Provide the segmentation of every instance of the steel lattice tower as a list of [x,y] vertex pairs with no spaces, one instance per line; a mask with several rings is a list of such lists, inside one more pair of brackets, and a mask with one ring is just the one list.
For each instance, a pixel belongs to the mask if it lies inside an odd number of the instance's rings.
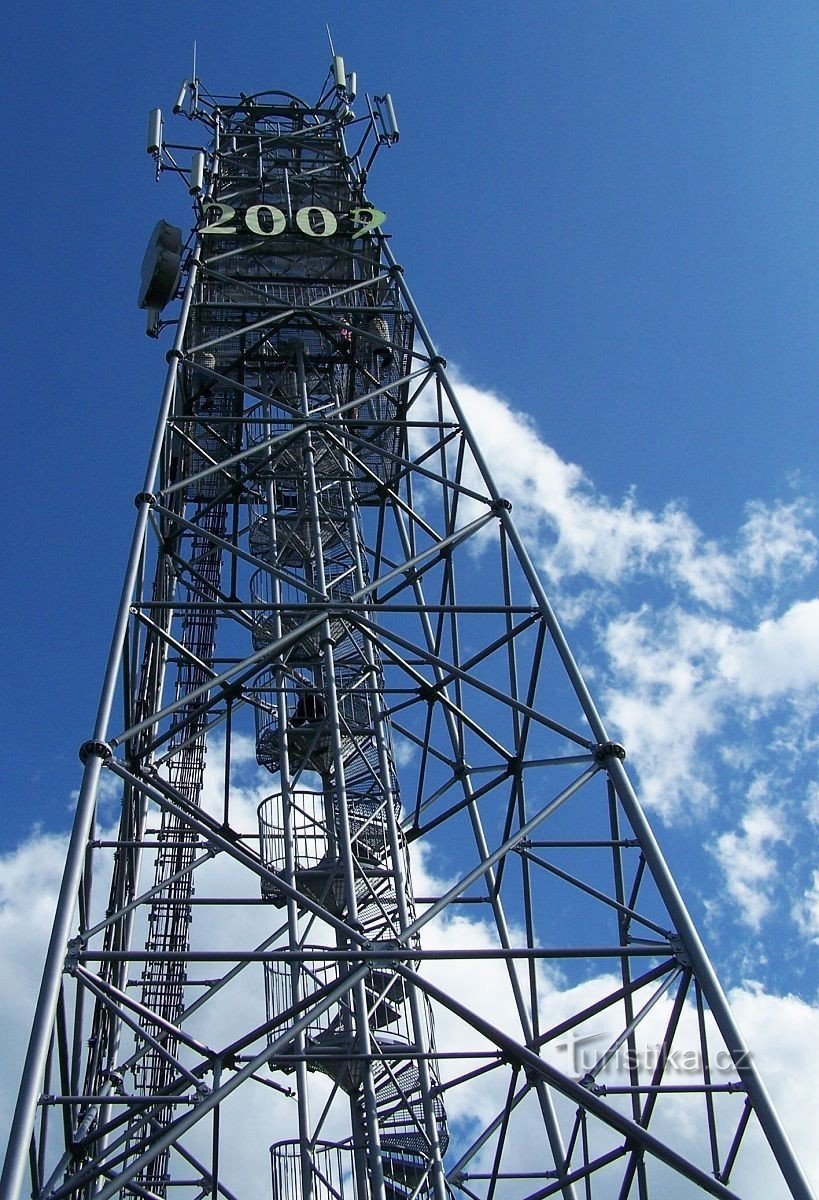
[[[159,170],[176,172],[191,189],[197,219],[190,238],[161,221],[146,256],[140,300],[155,335],[167,324],[175,330],[96,726],[81,752],[85,772],[3,1179],[4,1197],[259,1197],[283,1200],[409,1200],[754,1196],[744,1157],[771,1153],[782,1196],[811,1196],[626,774],[623,749],[609,739],[439,355],[420,317],[365,188],[378,149],[399,137],[389,96],[374,97],[354,116],[354,81],[337,57],[315,106],[282,92],[215,98],[193,79],[175,106],[208,145],[181,168],[185,145],[164,143],[160,112],[151,114],[148,143]],[[97,828],[94,805],[103,771],[123,784],[118,828]],[[419,847],[418,868],[444,874],[431,896],[413,897],[409,851]],[[249,741],[267,784],[250,805],[244,776]],[[580,1072],[568,1053],[603,1024],[608,1033]],[[683,1083],[672,1068],[680,1048],[696,1058]]]

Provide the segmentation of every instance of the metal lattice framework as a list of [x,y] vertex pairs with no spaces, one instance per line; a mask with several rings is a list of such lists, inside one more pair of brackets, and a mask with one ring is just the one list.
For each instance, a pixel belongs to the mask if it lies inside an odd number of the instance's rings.
[[[749,1196],[766,1154],[783,1196],[811,1196],[623,767],[624,750],[609,738],[452,386],[364,191],[378,147],[398,139],[390,97],[368,98],[363,118],[351,112],[354,87],[338,58],[316,106],[281,92],[214,98],[194,79],[177,105],[208,137],[188,176],[152,114],[150,146],[160,169],[179,172],[194,193],[198,224],[186,246],[171,226],[158,227],[144,300],[154,334],[166,300],[179,296],[174,340],[94,736],[82,747],[85,774],[4,1176],[4,1196],[38,1197],[268,1197],[278,1200],[401,1200]],[[102,771],[123,783],[117,829],[96,829],[95,802]],[[410,857],[416,874],[433,894],[413,896]],[[248,783],[247,745],[260,768]]]

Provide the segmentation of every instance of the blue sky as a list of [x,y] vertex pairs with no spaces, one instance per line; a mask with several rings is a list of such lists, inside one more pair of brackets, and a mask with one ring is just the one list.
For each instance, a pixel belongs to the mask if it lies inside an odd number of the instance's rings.
[[90,733],[147,447],[164,376],[163,346],[146,339],[136,297],[143,246],[159,216],[186,225],[190,211],[184,188],[168,178],[157,188],[144,144],[147,111],[158,104],[169,112],[197,41],[201,77],[216,93],[278,86],[313,98],[328,66],[325,21],[364,91],[393,93],[401,131],[399,147],[379,158],[369,197],[388,212],[392,245],[439,348],[464,382],[476,423],[488,442],[514,448],[497,462],[598,699],[625,742],[668,853],[727,982],[760,981],[769,994],[817,1004],[816,942],[819,936],[817,733],[817,327],[819,9],[809,4],[425,4],[156,4],[55,4],[45,13],[12,4],[3,100],[7,181],[4,619],[0,639],[6,700],[3,851],[9,855],[37,826],[48,835],[66,830],[79,769],[75,750]]

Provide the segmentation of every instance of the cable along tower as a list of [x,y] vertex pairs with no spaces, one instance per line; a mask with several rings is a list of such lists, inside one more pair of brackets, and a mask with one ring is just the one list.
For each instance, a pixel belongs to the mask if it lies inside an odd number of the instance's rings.
[[[166,141],[160,111],[150,114],[148,147],[160,173],[177,173],[194,197],[192,234],[160,221],[146,253],[139,298],[154,337],[170,328],[173,342],[96,724],[82,751],[84,779],[3,1177],[4,1197],[199,1197],[347,1200],[737,1196],[812,1196],[625,772],[623,749],[609,739],[520,537],[384,234],[385,213],[368,199],[368,175],[380,149],[399,140],[391,97],[367,97],[354,115],[355,80],[338,56],[315,105],[283,92],[214,97],[195,79],[184,85],[174,111],[191,125],[194,145]],[[95,800],[102,771],[123,785],[117,828],[96,825]],[[414,896],[410,857],[429,894]]]

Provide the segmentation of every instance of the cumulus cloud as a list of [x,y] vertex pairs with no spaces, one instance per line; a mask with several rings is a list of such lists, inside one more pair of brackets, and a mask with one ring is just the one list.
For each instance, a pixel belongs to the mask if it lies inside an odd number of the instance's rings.
[[794,917],[802,932],[815,944],[819,945],[819,870],[813,870],[810,885],[794,906]]
[[724,734],[729,722],[751,724],[766,716],[773,725],[784,722],[787,713],[771,713],[777,703],[787,706],[798,701],[804,712],[817,712],[816,686],[819,681],[819,601],[796,602],[775,618],[763,618],[756,627],[744,628],[726,619],[687,610],[678,604],[621,611],[606,623],[600,639],[611,667],[605,696],[607,710],[631,751],[642,781],[645,802],[667,817],[714,800],[713,773],[699,752],[703,740]]
[[815,825],[819,825],[819,782],[811,780],[808,785],[805,803],[805,811],[809,821]]
[[[672,501],[656,513],[639,504],[633,492],[615,501],[599,493],[579,465],[565,461],[543,440],[532,420],[494,391],[474,386],[453,372],[460,401],[503,494],[513,502],[516,522],[534,549],[539,566],[551,583],[618,585],[641,575],[659,575],[694,601],[714,609],[725,609],[756,580],[779,581],[804,574],[816,565],[819,542],[808,525],[813,513],[803,500],[767,505],[752,500],[733,546],[722,546],[702,533],[680,502]],[[429,394],[419,402],[431,407],[432,399]],[[498,430],[504,433],[499,446]]]
[[754,929],[759,929],[763,918],[768,914],[772,906],[771,893],[778,865],[773,849],[777,844],[786,840],[781,811],[754,803],[742,819],[740,832],[724,833],[716,839],[713,852],[723,869],[729,894],[738,906],[743,921]]
[[819,683],[819,599],[794,604],[779,616],[762,620],[757,627],[749,630],[732,629],[725,639],[718,668],[729,686],[734,685],[741,696],[770,700],[785,693],[797,693],[816,688]]
[[[0,1142],[5,1145],[28,1041],[30,1025],[65,859],[67,837],[35,831],[30,838],[0,860],[0,966],[4,1019],[0,1026],[0,1057],[4,1066],[0,1082]],[[223,1106],[224,1161],[229,1178],[269,1178],[269,1145],[275,1138],[297,1135],[296,1101],[260,1082],[251,1094],[241,1089]],[[238,1029],[251,1030],[265,1020],[265,988],[262,965],[257,963],[186,1023],[186,1029],[208,1046],[228,1045]],[[260,944],[282,920],[279,909],[233,904],[217,910],[209,906],[195,910],[193,943],[217,949]],[[256,807],[273,790],[271,776],[256,767],[254,741],[240,734],[231,742],[235,784],[231,793],[233,827],[253,834],[257,826]],[[259,898],[259,880],[222,853],[196,871],[196,897],[202,900],[212,896]],[[224,748],[215,738],[210,747],[201,807],[222,818],[221,761]],[[186,1144],[206,1160],[211,1134],[206,1121],[187,1136]],[[105,812],[111,808],[113,794],[122,788],[112,776],[104,773],[101,800]],[[107,900],[107,881],[103,870],[95,880],[94,900],[98,918]],[[137,919],[133,945],[140,946],[145,936],[145,909]],[[149,888],[153,876],[149,860],[143,867],[142,888]],[[120,1056],[126,1058],[132,1043],[126,1030]],[[330,1090],[323,1078],[317,1083],[317,1097]],[[115,828],[100,829],[100,838],[115,837]],[[188,1003],[198,995],[195,987],[187,992]]]
[[753,579],[768,579],[778,585],[790,578],[800,578],[813,569],[817,561],[817,538],[808,526],[814,512],[805,500],[798,500],[787,504],[781,503],[769,508],[757,500],[749,502],[746,509],[746,520],[740,531],[737,557]]
[[[38,833],[0,862],[0,969],[18,1002],[6,1005],[3,1052],[7,1070],[0,1096],[3,1119],[7,1119],[13,1086],[21,1064],[36,979],[54,904],[65,849],[65,839]],[[819,1069],[819,1011],[793,997],[772,995],[760,987],[737,988],[732,1000],[797,1146],[811,1171],[819,1171],[809,1091],[814,1068]],[[481,962],[479,951],[497,945],[497,934],[490,920],[457,906],[441,914],[424,929],[423,945],[429,949],[460,948],[477,952],[472,960],[428,963],[423,970],[433,981],[492,1023],[519,1037],[509,976],[501,962]],[[239,1091],[223,1110],[224,1165],[234,1183],[267,1176],[269,1141],[295,1134],[294,1102],[259,1084],[249,1105],[246,1091]],[[510,1074],[502,1058],[496,1071],[446,1092],[454,1153],[503,1108]],[[232,991],[229,1001],[214,1004],[189,1028],[206,1043],[218,1046],[258,1021],[262,988],[258,970]],[[537,965],[543,1025],[553,1025],[618,986],[617,978],[601,972],[571,983],[552,968]],[[249,910],[233,907],[196,911],[195,921],[206,926],[206,943],[212,946],[246,944],[269,933],[272,910],[265,905]],[[238,744],[237,762],[247,764],[234,791],[236,825],[253,830],[256,804],[269,788],[269,777],[253,768],[248,745]],[[253,894],[256,886],[226,857],[217,857],[199,873],[197,896]],[[531,1099],[522,1103],[510,1135],[508,1153],[522,1168],[538,1159],[541,1120]],[[478,1054],[489,1047],[485,1038],[447,1010],[436,1012],[438,1046]],[[752,1138],[746,1160],[740,1163],[737,1183],[764,1189],[766,1195],[777,1195],[776,1173],[765,1145]],[[413,878],[417,894],[438,895],[452,882],[438,874],[432,853],[413,847]],[[703,1121],[682,1117],[672,1137],[686,1151],[707,1162]],[[650,1055],[669,1012],[664,1000],[640,1029],[640,1051]],[[205,805],[218,812],[218,748],[206,778]],[[682,1019],[681,1045],[695,1045],[696,1012],[687,1004]],[[549,1055],[558,1068],[578,1077],[565,1047],[554,1046]],[[768,831],[761,818],[747,823],[747,839],[764,842]],[[462,1058],[440,1063],[444,1082],[464,1072]],[[473,1171],[492,1168],[491,1143],[469,1163]],[[329,1083],[323,1076],[310,1076],[318,1107],[328,1095]],[[591,1033],[615,1034],[606,1013],[590,1021]],[[209,1131],[205,1125],[187,1141],[206,1156]],[[664,1194],[679,1200],[689,1194],[683,1182],[671,1179]],[[558,1114],[570,1125],[572,1109],[558,1098]],[[513,921],[510,934],[514,942],[523,938]],[[658,1132],[673,1132],[660,1118]],[[617,1071],[604,1077],[617,1083]]]
[[[819,602],[815,597],[818,554],[815,511],[807,499],[798,496],[769,503],[750,498],[735,536],[716,540],[699,528],[678,500],[655,512],[640,504],[634,491],[613,499],[600,493],[579,465],[562,460],[533,423],[496,392],[470,384],[454,372],[459,398],[502,493],[513,502],[513,515],[555,599],[558,616],[569,623],[575,649],[596,686],[611,733],[625,744],[644,805],[668,821],[712,821],[718,802],[721,828],[713,861],[723,870],[726,891],[744,922],[756,928],[771,914],[776,887],[800,888],[797,878],[785,884],[774,876],[776,833],[773,823],[748,801],[760,760],[750,747],[762,749],[778,780],[776,810],[784,823],[795,816],[802,790],[798,764],[816,742],[819,707]],[[811,928],[807,852],[800,846],[792,873],[802,873],[802,901],[788,903],[802,933]],[[815,796],[808,806],[808,816],[819,810]],[[466,481],[476,487],[475,471]]]
[[65,859],[66,837],[37,831],[15,850],[0,858],[0,977],[3,981],[3,1020],[0,1024],[0,1059],[5,1066],[6,1086],[0,1089],[0,1121],[9,1117],[10,1091],[22,1067],[34,1000],[37,994],[48,935],[53,921],[57,893]]
[[[729,1001],[809,1178],[819,1180],[819,1152],[812,1126],[812,1060],[819,1062],[819,1009],[798,996],[774,994],[758,984],[747,983],[732,990]],[[500,961],[471,964],[441,961],[426,964],[425,975],[503,1030],[512,1031],[516,1023],[508,974]],[[588,1008],[622,982],[614,975],[601,972],[571,982],[553,968],[538,964],[537,971],[543,1027],[557,1026],[562,1020]],[[574,1035],[546,1047],[545,1056],[560,1070],[576,1079],[583,1077],[618,1033],[616,1008],[599,1013],[576,1028]],[[449,1115],[458,1123],[465,1137],[503,1110],[509,1076],[498,1070],[448,1094]],[[455,946],[479,950],[497,945],[497,935],[488,920],[474,917],[464,910],[447,910],[424,929],[424,946],[433,950]],[[752,1125],[747,1145],[730,1181],[739,1195],[784,1196],[779,1171],[758,1128]],[[674,1103],[664,1111],[660,1103],[653,1129],[696,1161],[708,1162],[705,1127],[700,1109]],[[683,1085],[702,1078],[696,1007],[688,1000],[683,1008],[669,1068],[675,1082]],[[648,1012],[636,1030],[636,1052],[642,1063],[654,1063],[670,1016],[671,998],[664,998]],[[540,1134],[539,1117],[522,1105],[512,1135],[510,1159],[521,1167],[532,1162]],[[444,1009],[435,1015],[439,1047],[487,1049],[487,1042]],[[413,877],[418,889],[432,896],[445,891],[452,881],[436,875],[434,858],[413,847]],[[726,1082],[737,1077],[710,1015],[706,1020],[713,1082]],[[615,1056],[598,1077],[600,1084],[625,1083],[627,1072],[622,1056]],[[670,1174],[662,1193],[675,1200],[689,1196],[690,1186]],[[759,816],[747,822],[748,836],[764,842],[773,832]],[[492,1170],[493,1143],[468,1165],[472,1171]],[[460,1074],[461,1064],[441,1062],[444,1079]],[[569,1105],[557,1100],[560,1119],[570,1118]],[[511,929],[513,944],[523,931]]]
[[718,675],[714,671],[714,642],[720,638],[720,624],[673,607],[659,613],[645,606],[635,612],[623,611],[607,624],[600,638],[610,666],[605,697],[606,711],[626,746],[640,776],[643,803],[667,817],[708,808],[713,801],[713,777],[696,753],[701,740],[713,734],[725,717],[725,698]]
[[[815,1189],[819,1183],[819,1144],[801,1115],[808,1109],[815,1112],[813,1057],[819,1045],[819,1008],[794,995],[775,995],[758,985],[746,984],[730,991],[729,998],[733,1012],[747,1042],[751,1047],[762,1078],[770,1091],[780,1116],[808,1177]],[[763,1186],[758,1192],[751,1181],[751,1194],[767,1194]]]

